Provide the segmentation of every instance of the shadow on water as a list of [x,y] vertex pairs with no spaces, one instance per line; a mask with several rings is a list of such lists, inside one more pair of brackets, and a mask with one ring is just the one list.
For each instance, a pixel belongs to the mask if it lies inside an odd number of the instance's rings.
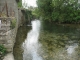
[[[50,23],[46,23],[42,22],[43,24],[43,30],[45,30],[51,33],[53,32],[58,33],[68,33],[74,31],[72,32],[76,31],[77,28],[73,26],[75,26],[76,25],[72,26],[68,25],[68,26],[61,24],[63,25],[56,24],[52,23],[54,24]],[[73,30],[72,31],[72,29],[73,29]]]
[[27,35],[27,32],[32,28],[29,26],[21,26],[23,27],[19,27],[17,34],[16,41],[14,48],[14,54],[13,52],[15,59],[16,60],[23,60],[23,55],[22,54],[23,52],[21,47],[23,42],[24,42],[25,39]]

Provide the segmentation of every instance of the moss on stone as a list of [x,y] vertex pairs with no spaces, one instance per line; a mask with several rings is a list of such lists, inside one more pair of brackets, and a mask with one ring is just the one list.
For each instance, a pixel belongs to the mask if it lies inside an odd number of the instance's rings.
[[16,20],[15,17],[12,21],[11,19],[11,27],[12,29],[15,28],[16,24]]

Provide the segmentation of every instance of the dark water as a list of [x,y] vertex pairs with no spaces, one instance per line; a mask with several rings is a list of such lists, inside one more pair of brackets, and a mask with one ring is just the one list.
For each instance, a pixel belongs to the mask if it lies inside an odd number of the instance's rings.
[[26,26],[28,27],[25,26],[23,26],[19,28],[17,33],[16,42],[14,48],[14,54],[13,52],[15,60],[23,60],[23,54],[22,56],[23,51],[22,48],[22,44],[24,41],[26,37],[28,32],[31,28],[31,27]]
[[[37,52],[42,59],[43,60],[80,60],[80,26],[78,25],[59,25],[55,24],[43,23],[42,26],[40,33],[39,40],[40,48],[38,50],[38,52]],[[30,27],[26,26],[22,26],[24,27],[20,27],[18,30],[16,41],[14,48],[14,54],[15,60],[23,60],[23,53],[22,55],[23,51],[22,49],[21,46],[22,48],[22,43],[23,43],[27,36],[27,34],[30,29]],[[34,60],[32,59],[26,59],[29,60]]]

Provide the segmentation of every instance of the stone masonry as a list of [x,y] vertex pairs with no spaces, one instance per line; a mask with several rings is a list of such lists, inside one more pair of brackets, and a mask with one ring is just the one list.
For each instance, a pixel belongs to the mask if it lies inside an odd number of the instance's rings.
[[11,17],[7,18],[1,18],[0,16],[0,44],[3,44],[5,47],[5,49],[6,47],[8,52],[13,51],[13,47],[15,42],[15,40],[16,34],[15,36],[16,32],[15,28],[13,29],[11,29],[11,20],[15,19]]
[[[25,12],[23,9],[19,9],[17,5],[17,1],[16,3],[17,0],[0,0],[0,44],[3,44],[7,49],[7,51],[12,52],[13,52],[13,49],[16,37],[18,27],[22,25],[25,21],[25,15],[22,13]],[[14,29],[12,29],[10,28],[11,24],[11,19],[12,21],[15,17],[16,21],[16,25]],[[14,18],[13,19],[13,17],[14,17]]]

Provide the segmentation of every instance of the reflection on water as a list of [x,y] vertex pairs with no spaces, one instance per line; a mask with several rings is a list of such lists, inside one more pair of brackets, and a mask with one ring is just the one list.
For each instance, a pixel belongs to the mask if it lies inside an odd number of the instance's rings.
[[[40,33],[40,35],[38,36],[37,30],[35,28],[38,26],[35,24],[32,24],[35,26],[36,25],[36,27],[32,28],[34,30],[31,30],[28,34],[27,38],[25,37],[24,39],[26,43],[26,44],[24,43],[23,45],[27,45],[27,48],[26,49],[24,48],[26,52],[23,53],[26,58],[25,59],[21,58],[24,60],[80,60],[80,26],[74,25],[69,25],[71,26],[67,25],[69,26],[64,25],[60,25],[45,23],[43,23],[42,26]],[[17,50],[16,48],[15,53],[16,51],[15,55],[17,55],[16,60],[20,60],[17,58],[19,57],[17,56],[22,57],[18,55],[19,52],[18,48]],[[19,39],[21,39],[21,38],[22,37],[18,36]],[[22,41],[21,44],[19,46],[23,43]],[[21,35],[24,36],[24,34]],[[38,38],[38,41],[37,38],[38,37],[40,38]],[[18,51],[18,53],[16,52],[17,51]],[[20,41],[22,40],[18,40]],[[18,45],[18,42],[17,43]],[[21,53],[22,55],[22,52]]]
[[[80,58],[80,52],[79,54],[80,50],[79,51],[80,47],[79,49],[80,44],[79,46],[80,39],[79,35],[80,37],[80,32],[79,30],[78,32],[76,27],[69,26],[55,25],[50,24],[48,25],[49,24],[44,24],[43,29],[41,32],[39,41],[40,41],[41,44],[42,42],[42,49],[44,50],[40,51],[43,53],[39,53],[42,55],[43,59],[44,60],[79,60]],[[49,30],[48,28],[49,26]]]
[[67,51],[68,55],[73,55],[71,54],[75,53],[75,49],[78,48],[78,44],[77,43],[73,43],[73,44],[68,46],[67,44]]
[[40,21],[38,20],[34,20],[36,21],[32,21],[32,29],[28,34],[27,39],[25,39],[25,42],[23,44],[23,51],[24,49],[23,56],[23,60],[41,60],[43,59],[39,56],[38,51],[39,48],[40,50],[38,40],[39,36],[40,26]]
[[14,53],[15,60],[23,60],[23,55],[22,54],[23,52],[21,47],[23,42],[24,42],[25,39],[27,35],[27,32],[32,28],[25,26],[23,26],[19,28],[17,34],[16,41],[13,52],[14,52],[13,55]]

